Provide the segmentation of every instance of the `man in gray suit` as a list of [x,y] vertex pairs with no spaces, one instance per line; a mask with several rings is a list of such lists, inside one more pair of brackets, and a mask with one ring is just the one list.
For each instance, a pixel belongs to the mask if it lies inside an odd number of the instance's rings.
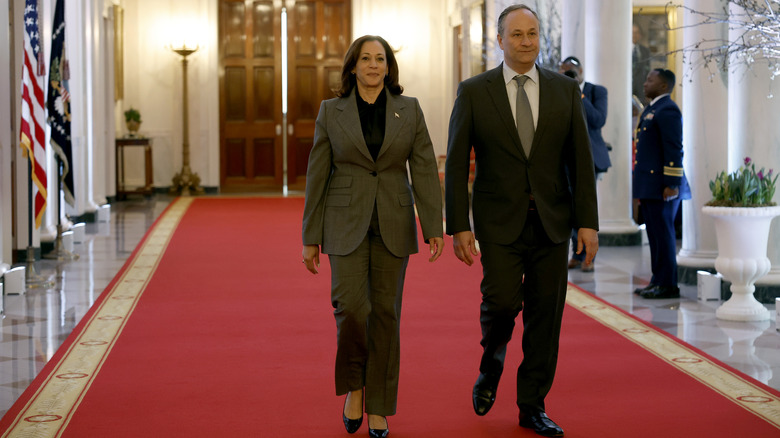
[[[552,385],[557,362],[560,329],[567,287],[568,240],[573,228],[578,228],[578,251],[586,251],[586,262],[590,264],[598,248],[598,219],[594,168],[578,85],[575,80],[535,66],[539,50],[539,21],[536,13],[525,5],[513,5],[504,10],[498,18],[498,42],[505,56],[503,65],[460,83],[450,122],[445,182],[446,196],[446,232],[452,236],[455,255],[470,267],[477,252],[475,238],[479,240],[483,273],[480,315],[483,353],[472,395],[475,413],[485,415],[494,402],[516,316],[523,310],[523,359],[517,374],[517,404],[520,411],[520,425],[545,436],[562,436],[564,431],[546,415],[544,400]],[[474,234],[471,230],[467,187],[470,149],[475,151],[476,171],[473,187],[472,209]]]

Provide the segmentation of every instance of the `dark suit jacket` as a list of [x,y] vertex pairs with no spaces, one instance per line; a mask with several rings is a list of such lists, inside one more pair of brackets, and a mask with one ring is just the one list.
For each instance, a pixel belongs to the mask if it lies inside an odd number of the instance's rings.
[[472,207],[476,240],[508,245],[518,238],[525,224],[531,193],[534,197],[537,210],[549,238],[557,244],[569,239],[572,229],[582,227],[598,229],[598,218],[594,169],[578,83],[571,78],[539,68],[539,117],[529,158],[524,153],[509,102],[503,75],[503,65],[461,82],[450,120],[445,180],[447,234],[471,230],[469,218],[468,180],[470,151],[474,147],[476,167],[473,189]]
[[325,254],[346,255],[354,251],[367,235],[375,204],[377,209],[382,239],[387,249],[399,258],[418,252],[415,212],[416,203],[424,238],[443,237],[441,194],[436,158],[419,103],[416,98],[393,95],[386,91],[387,96],[385,137],[376,161],[372,158],[364,139],[354,91],[347,97],[323,101],[316,119],[314,144],[309,158],[302,235],[304,244],[319,244]]
[[687,180],[683,172],[682,117],[680,110],[674,101],[668,95],[663,97],[653,104],[647,106],[640,117],[637,129],[633,178],[633,198],[663,200],[663,191],[665,187],[679,187],[681,199],[690,199],[691,195]]
[[601,130],[605,124],[607,116],[608,104],[608,93],[605,87],[587,82],[585,82],[583,88],[583,93],[584,97],[582,102],[584,107],[591,146],[591,150],[594,163],[597,172],[606,172],[611,165],[607,146],[602,136]]

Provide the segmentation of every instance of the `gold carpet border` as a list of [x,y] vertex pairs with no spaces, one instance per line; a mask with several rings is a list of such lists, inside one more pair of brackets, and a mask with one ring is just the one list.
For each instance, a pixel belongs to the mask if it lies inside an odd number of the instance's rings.
[[777,396],[744,379],[681,343],[648,326],[613,307],[604,303],[591,295],[570,285],[568,289],[567,300],[568,304],[623,336],[663,360],[667,363],[714,390],[734,403],[754,414],[780,429],[780,401]]
[[194,198],[177,198],[156,223],[128,266],[110,290],[103,291],[106,295],[77,338],[70,346],[54,369],[21,411],[3,437],[33,437],[37,438],[61,436],[111,351],[159,264],[174,232]]

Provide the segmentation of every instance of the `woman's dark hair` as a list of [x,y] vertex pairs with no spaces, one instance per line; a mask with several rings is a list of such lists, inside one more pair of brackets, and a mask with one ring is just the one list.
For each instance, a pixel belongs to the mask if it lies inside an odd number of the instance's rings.
[[365,42],[376,41],[380,43],[385,49],[388,72],[384,79],[384,85],[392,95],[399,95],[403,93],[403,88],[399,83],[399,74],[397,62],[391,47],[382,37],[373,35],[365,35],[355,40],[349,48],[345,56],[341,77],[341,87],[334,93],[339,97],[344,97],[348,96],[356,85],[356,77],[352,72],[356,65],[360,55],[361,48]]

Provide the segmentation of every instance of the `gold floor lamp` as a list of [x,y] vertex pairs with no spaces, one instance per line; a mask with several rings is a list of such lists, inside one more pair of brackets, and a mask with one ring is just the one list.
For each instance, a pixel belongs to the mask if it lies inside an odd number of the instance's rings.
[[200,177],[195,173],[193,173],[190,167],[190,153],[188,135],[188,84],[187,66],[188,62],[187,57],[198,50],[198,47],[192,48],[183,45],[180,47],[170,47],[173,51],[182,56],[183,82],[183,92],[182,96],[183,102],[182,110],[183,120],[182,155],[182,171],[174,175],[170,192],[172,194],[179,194],[183,196],[198,195],[204,193],[204,189],[200,186]]

